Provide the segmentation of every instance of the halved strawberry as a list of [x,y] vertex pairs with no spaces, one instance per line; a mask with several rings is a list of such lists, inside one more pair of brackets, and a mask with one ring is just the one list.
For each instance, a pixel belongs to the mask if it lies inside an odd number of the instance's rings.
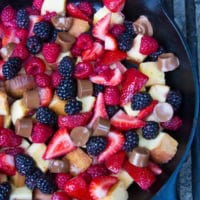
[[110,105],[114,106],[119,105],[120,97],[120,92],[118,87],[116,86],[109,86],[111,87],[106,87],[104,91],[104,95],[105,103],[106,105]]
[[116,62],[110,65],[111,70],[112,69],[114,69],[118,68],[123,75],[127,70],[127,68],[120,62]]
[[130,162],[126,161],[124,165],[124,168],[134,180],[141,188],[141,189],[146,190],[151,187],[151,185],[155,182],[156,178],[155,174],[150,170],[149,169],[148,167],[137,167],[131,164]]
[[64,155],[73,150],[76,148],[72,141],[66,128],[61,128],[56,132],[49,143],[45,152],[43,156],[44,159],[46,160],[58,157]]
[[0,152],[0,172],[2,173],[6,173],[4,174],[12,176],[15,175],[16,171],[14,157],[11,155],[6,154],[2,152]]
[[6,63],[2,60],[0,60],[0,80],[5,80],[4,77],[2,69],[3,69],[3,64]]
[[103,0],[103,3],[110,11],[115,12],[120,12],[123,8],[125,4],[125,0]]
[[99,162],[102,162],[106,160],[111,156],[117,152],[117,151],[121,150],[124,144],[125,140],[124,135],[122,133],[115,131],[110,131],[108,134],[107,138],[108,140],[107,145],[104,151],[99,155],[97,159],[98,159]]
[[29,17],[30,21],[29,30],[29,34],[27,35],[31,36],[34,35],[33,30],[35,23],[39,22],[43,20],[43,17],[40,15],[30,15]]
[[120,110],[111,118],[111,120],[110,121],[113,126],[121,130],[125,130],[141,128],[145,125],[145,122],[143,120],[139,119],[136,117],[131,116],[127,115],[124,111]]
[[92,31],[92,35],[97,38],[101,40],[105,40],[105,38],[107,34],[109,31],[111,19],[111,13],[109,13],[106,15],[97,22],[94,26]]
[[105,197],[113,185],[115,185],[118,181],[117,177],[111,176],[100,176],[102,177],[97,177],[92,180],[89,187],[89,191],[90,195],[92,198],[92,200],[100,200]]
[[159,167],[161,166],[159,166],[155,163],[149,161],[149,163],[147,167],[156,175],[158,175],[162,174],[162,169]]
[[43,106],[48,106],[51,101],[53,97],[53,92],[52,88],[48,87],[43,87],[45,88],[38,87],[38,89],[40,100],[40,105]]
[[129,69],[125,72],[123,81],[122,82],[121,96],[120,101],[120,105],[122,106],[129,102],[135,93],[136,93],[145,85],[148,80],[148,77],[136,69],[134,68],[130,68],[132,69]]
[[105,37],[105,41],[104,46],[105,50],[117,50],[118,48],[117,40],[115,38],[112,34],[107,34]]
[[85,126],[88,122],[90,119],[92,115],[92,112],[86,112],[84,113],[77,114],[71,115],[62,115],[58,117],[58,126],[61,128],[65,127],[70,130],[78,126]]

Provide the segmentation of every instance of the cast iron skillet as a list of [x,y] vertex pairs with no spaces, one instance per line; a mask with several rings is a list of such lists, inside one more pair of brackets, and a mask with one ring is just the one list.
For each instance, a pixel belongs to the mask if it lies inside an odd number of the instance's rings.
[[[174,159],[166,165],[163,165],[164,173],[158,177],[157,181],[148,192],[141,191],[135,184],[129,188],[129,200],[144,200],[148,199],[161,200],[173,200],[177,199],[176,184],[177,175],[190,149],[195,133],[195,129],[197,126],[199,107],[199,89],[197,73],[188,49],[179,31],[169,17],[164,9],[160,0],[127,0],[123,13],[125,13],[127,19],[132,20],[136,20],[141,15],[146,15],[152,23],[154,30],[154,35],[162,46],[170,52],[174,52],[180,59],[180,68],[174,72],[167,74],[167,83],[174,88],[180,90],[183,96],[183,103],[182,108],[179,113],[183,120],[183,125],[179,132],[173,135],[179,143],[178,151]],[[10,3],[17,8],[24,7],[31,4],[31,0],[1,0],[1,7]],[[94,4],[95,10],[102,6],[101,1],[95,0],[89,0]],[[194,187],[194,196],[197,196],[197,187]],[[68,0],[72,2],[77,2],[77,0]],[[200,165],[197,161],[196,165]]]

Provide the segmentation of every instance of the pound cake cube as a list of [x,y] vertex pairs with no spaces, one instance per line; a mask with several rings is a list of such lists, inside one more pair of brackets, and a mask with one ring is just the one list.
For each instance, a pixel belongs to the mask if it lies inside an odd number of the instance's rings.
[[9,115],[9,106],[8,102],[7,95],[5,92],[1,91],[0,92],[0,115],[6,116]]
[[9,200],[32,200],[32,190],[28,189],[25,185],[24,187],[13,188],[10,196]]

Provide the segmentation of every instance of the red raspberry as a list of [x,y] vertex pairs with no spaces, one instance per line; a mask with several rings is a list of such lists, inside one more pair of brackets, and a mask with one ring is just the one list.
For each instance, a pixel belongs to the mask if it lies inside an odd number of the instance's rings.
[[174,116],[172,119],[166,122],[161,122],[160,124],[163,128],[168,130],[175,131],[179,129],[182,125],[182,119],[178,116]]
[[74,72],[74,76],[79,79],[82,79],[89,78],[89,77],[93,72],[93,67],[91,63],[87,62],[78,62],[80,63],[76,64]]
[[57,88],[59,85],[62,78],[62,77],[58,71],[54,71],[53,73],[52,71],[51,78],[51,83],[54,88]]
[[33,1],[32,5],[38,10],[40,11],[42,7],[43,1],[45,0],[33,0]]
[[24,149],[21,147],[16,147],[12,148],[9,148],[5,150],[5,153],[10,155],[14,156],[20,153],[24,153]]
[[104,164],[96,164],[91,166],[87,169],[87,173],[91,175],[92,179],[93,178],[100,176],[104,176],[109,175],[109,171],[108,170],[105,166]]
[[81,49],[79,49],[75,44],[71,49],[72,56],[75,57],[81,56],[82,53]]
[[25,66],[25,69],[26,73],[32,75],[36,75],[36,74],[45,72],[46,68],[46,66],[43,60],[38,57],[33,57],[29,58],[27,62],[26,61],[24,68]]
[[92,180],[92,176],[86,171],[83,172],[78,175],[78,176],[82,177],[86,182],[88,185],[89,185]]
[[110,32],[112,34],[117,38],[122,34],[125,30],[126,29],[124,25],[120,24],[114,24],[111,29]]
[[22,60],[26,60],[29,56],[30,55],[29,52],[24,44],[19,43],[19,44],[16,45],[13,51],[12,56],[13,57],[18,57],[22,59]]
[[51,81],[50,76],[44,73],[40,73],[35,76],[35,81],[37,85],[37,86],[42,87],[47,87],[51,85]]
[[65,183],[73,177],[69,174],[67,173],[57,173],[55,178],[55,182],[57,187],[62,190],[64,190]]
[[9,22],[13,21],[16,17],[16,12],[13,7],[12,7],[9,5],[5,7],[4,8],[1,13],[1,21],[2,21],[4,25],[8,22]]
[[145,55],[149,55],[157,51],[159,47],[158,43],[153,37],[147,36],[143,36],[141,40],[140,49],[140,53]]
[[108,82],[110,80],[113,75],[113,69],[112,71],[108,65],[100,65],[95,67],[95,71],[98,75],[103,76]]
[[111,87],[106,87],[104,91],[104,94],[105,104],[114,106],[119,105],[120,101],[120,92],[118,88],[119,87],[109,86]]
[[56,16],[58,14],[55,12],[48,12],[48,10],[44,16],[44,19],[47,21],[51,21],[52,17]]
[[51,200],[70,200],[70,198],[66,195],[68,194],[63,191],[58,191],[56,192],[52,195]]
[[48,63],[52,63],[56,62],[57,59],[59,55],[61,50],[60,45],[57,44],[53,42],[49,43],[47,43],[43,45],[42,52],[43,55],[45,59]]
[[16,31],[15,33],[17,38],[19,38],[20,41],[24,43],[25,43],[28,36],[28,30],[26,29],[18,28],[17,26]]
[[93,8],[91,4],[92,3],[86,2],[88,1],[82,1],[84,2],[80,2],[78,5],[78,8],[85,14],[89,17],[93,15]]
[[84,50],[91,49],[93,47],[93,43],[94,43],[93,39],[89,34],[85,33],[82,34],[77,38],[76,45],[79,49]]
[[30,6],[26,8],[27,11],[29,15],[40,15],[40,11],[33,6]]
[[52,128],[48,126],[38,122],[36,123],[35,123],[32,130],[32,134],[31,136],[33,143],[43,143],[47,141],[52,134],[53,132]]

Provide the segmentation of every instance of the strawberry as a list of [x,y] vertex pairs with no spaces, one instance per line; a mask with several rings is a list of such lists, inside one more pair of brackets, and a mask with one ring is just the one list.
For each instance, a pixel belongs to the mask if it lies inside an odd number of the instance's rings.
[[76,45],[75,43],[76,47],[77,47],[82,50],[84,50],[91,49],[93,46],[93,42],[94,42],[92,37],[88,34],[87,33],[84,33],[80,34],[76,41]]
[[91,165],[87,170],[87,172],[91,177],[92,178],[93,178],[101,176],[106,176],[110,174],[110,173],[107,168],[106,168],[104,164],[93,164],[95,165]]
[[2,46],[5,46],[9,43],[19,43],[19,40],[15,35],[16,30],[14,28],[10,27],[6,27],[6,29],[4,29],[4,31],[2,41]]
[[110,32],[111,34],[117,38],[124,32],[125,32],[126,29],[124,25],[122,24],[115,24],[111,27]]
[[92,33],[93,36],[101,40],[105,40],[105,37],[109,31],[110,24],[111,18],[111,13],[109,13],[102,18],[93,26]]
[[154,173],[146,167],[137,167],[133,165],[127,161],[126,161],[124,165],[124,168],[134,180],[141,188],[141,189],[145,190],[149,189],[154,182],[155,182],[156,178]]
[[117,86],[109,86],[111,87],[106,87],[104,91],[104,97],[106,106],[107,105],[111,105],[116,106],[114,105],[119,105],[120,99],[120,92]]
[[64,191],[58,191],[56,192],[52,195],[51,200],[70,200],[70,199]]
[[156,175],[158,175],[162,174],[162,169],[161,169],[159,165],[158,167],[158,165],[154,163],[149,161],[149,163],[147,167]]
[[76,148],[72,141],[66,128],[62,128],[58,130],[51,139],[43,156],[44,159],[46,160],[58,157],[64,155],[73,150]]
[[56,186],[59,188],[57,189],[64,190],[65,183],[72,178],[71,174],[67,173],[56,173],[55,178],[55,180]]
[[124,111],[120,110],[111,118],[111,120],[110,121],[113,126],[121,130],[125,130],[141,128],[145,125],[145,122],[135,117],[127,115]]
[[88,122],[90,119],[92,115],[92,112],[86,112],[84,113],[76,114],[72,115],[68,115],[62,116],[62,115],[58,117],[58,125],[60,128],[65,127],[70,130],[78,126],[85,126]]
[[41,88],[47,87],[51,85],[51,81],[50,76],[44,73],[39,73],[35,75],[35,81],[38,87],[43,87]]
[[120,61],[124,60],[127,56],[128,55],[124,52],[119,50],[114,50],[116,51],[105,51],[101,58],[100,59],[98,63],[100,65],[109,65],[117,62]]
[[16,45],[13,51],[12,56],[13,57],[18,57],[22,59],[22,60],[26,60],[29,56],[30,55],[29,52],[24,44],[20,43]]
[[74,71],[74,77],[78,79],[82,79],[89,78],[89,77],[93,72],[93,67],[91,63],[90,62],[86,62],[87,61],[83,62],[80,62],[76,64]]
[[11,20],[15,20],[16,16],[16,12],[12,6],[8,5],[9,6],[4,7],[1,13],[1,20],[4,25],[8,22],[13,21]]
[[42,7],[43,1],[45,0],[33,0],[33,1],[32,5],[38,10],[40,11]]
[[3,66],[5,62],[2,60],[0,60],[0,80],[4,80],[4,77],[2,69],[3,69]]
[[145,55],[149,55],[157,51],[159,47],[158,42],[153,38],[149,36],[143,36],[141,40],[140,49],[140,53]]
[[100,176],[102,177],[97,177],[93,179],[89,186],[89,189],[90,195],[92,198],[92,200],[100,200],[105,197],[113,185],[115,185],[118,181],[117,177],[111,176]]
[[91,3],[87,1],[82,1],[78,4],[78,8],[85,14],[89,17],[91,17],[93,14],[93,8]]
[[6,154],[2,152],[0,152],[0,172],[2,173],[6,173],[4,174],[12,176],[15,175],[16,171],[14,157],[11,155]]
[[108,158],[105,162],[105,164],[108,170],[109,170],[113,173],[116,174],[120,171],[125,160],[126,153],[124,153],[126,152],[122,150],[113,155]]
[[15,33],[16,37],[21,41],[19,42],[25,43],[28,36],[28,30],[27,29],[17,28],[16,27],[16,32]]
[[97,97],[96,100],[96,102],[94,108],[94,114],[89,124],[88,125],[88,126],[90,129],[93,125],[95,121],[98,117],[100,117],[108,119],[108,117],[105,106],[104,97],[103,93],[100,92]]
[[62,78],[61,74],[57,71],[53,71],[51,75],[51,86],[52,84],[53,88],[57,88],[59,86],[60,82],[62,79]]
[[120,12],[123,8],[125,4],[125,0],[116,0],[118,1],[114,0],[103,0],[103,3],[110,11],[115,12]]
[[118,68],[123,75],[127,70],[127,68],[120,62],[116,62],[110,65],[111,70],[112,69],[114,69]]
[[168,130],[175,131],[179,129],[182,125],[182,119],[178,116],[174,116],[173,118],[166,122],[162,122],[160,123],[161,127]]
[[90,24],[91,20],[84,12],[83,12],[75,5],[72,3],[68,3],[66,8],[66,12],[67,10],[68,15],[73,17],[82,19],[88,21]]
[[127,103],[132,99],[133,95],[139,91],[146,83],[148,81],[148,77],[136,69],[132,68],[130,69],[129,69],[125,72],[123,81],[122,82],[121,95],[120,102],[121,106],[125,105]]
[[105,50],[112,50],[113,51],[118,49],[118,46],[117,41],[113,35],[109,34],[108,33],[105,37],[105,42],[104,46]]
[[43,106],[48,106],[51,101],[53,97],[53,92],[51,88],[49,87],[42,87],[44,88],[38,87],[38,89],[40,100],[40,105]]
[[98,161],[101,162],[105,161],[106,160],[118,151],[121,150],[124,144],[125,140],[124,135],[122,133],[115,131],[110,131],[108,134],[108,141],[107,145],[105,149],[98,157]]

